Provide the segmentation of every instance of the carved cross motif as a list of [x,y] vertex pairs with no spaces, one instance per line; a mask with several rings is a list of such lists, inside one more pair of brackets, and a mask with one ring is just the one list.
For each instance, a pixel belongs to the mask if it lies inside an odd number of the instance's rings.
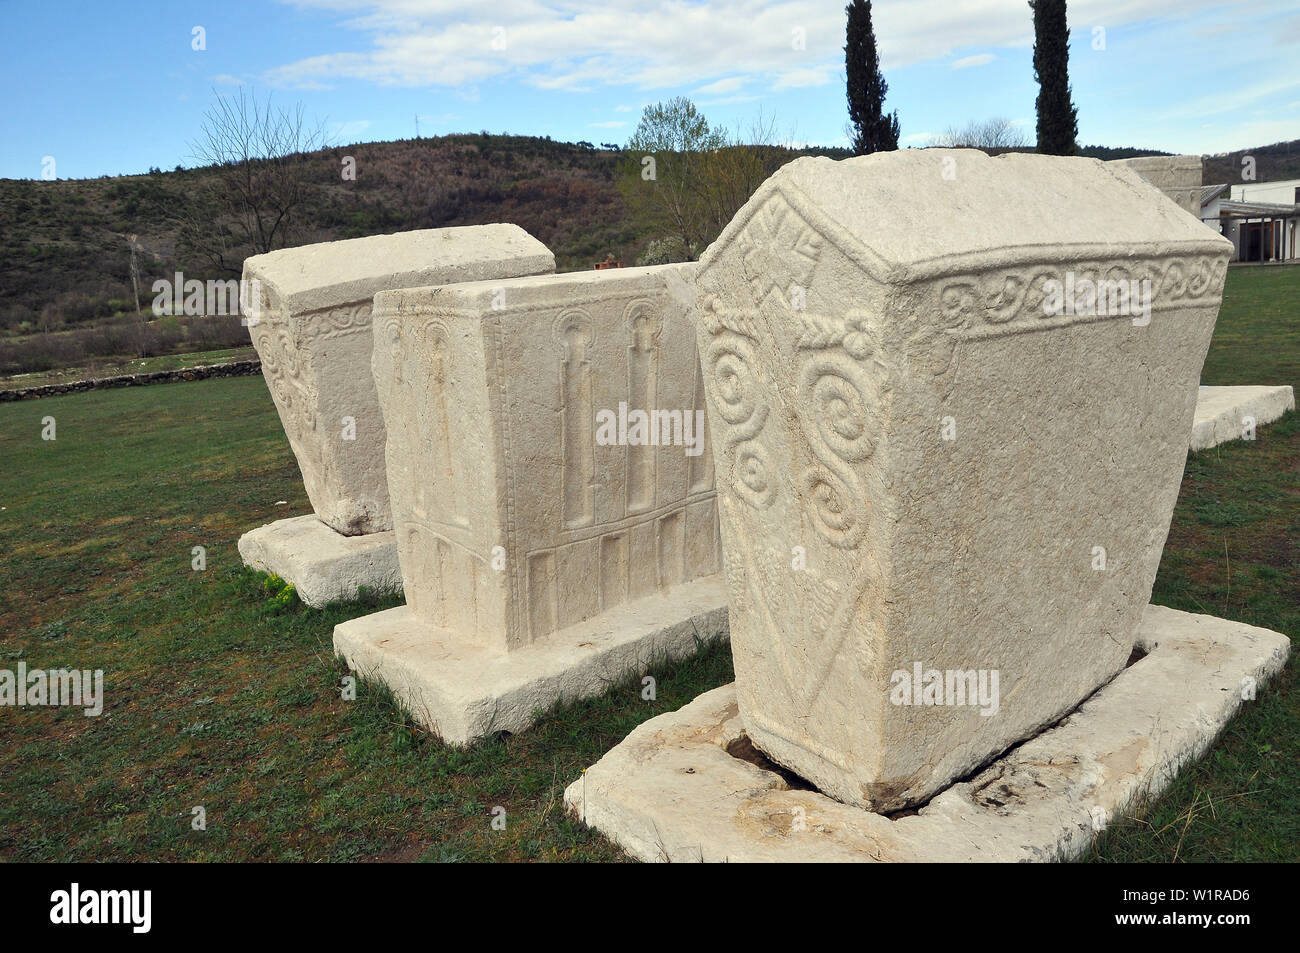
[[761,303],[775,291],[788,306],[792,286],[807,287],[821,252],[821,239],[782,199],[774,199],[757,212],[754,219],[758,227],[747,230],[741,238],[742,271],[753,291],[756,303]]

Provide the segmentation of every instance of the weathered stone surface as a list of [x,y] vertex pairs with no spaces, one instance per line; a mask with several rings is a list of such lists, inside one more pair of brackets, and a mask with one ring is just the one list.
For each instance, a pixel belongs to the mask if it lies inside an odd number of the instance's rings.
[[1095,836],[1142,794],[1159,794],[1183,764],[1203,753],[1243,702],[1243,690],[1258,689],[1283,669],[1289,652],[1289,638],[1273,631],[1150,605],[1144,613],[1136,644],[1147,654],[1102,688],[1064,721],[996,760],[973,777],[951,785],[912,815],[891,817],[843,804],[815,791],[792,787],[780,774],[754,761],[732,685],[705,693],[680,710],[645,722],[565,790],[565,805],[632,856],[644,861],[959,862],[1070,860],[1086,851]]
[[[1199,374],[1218,310],[1229,247],[1121,166],[1084,159],[924,149],[845,160],[799,158],[766,181],[705,254],[697,279],[699,342],[715,454],[739,709],[751,739],[769,756],[844,802],[884,811],[914,804],[1066,712],[1124,666],[1153,583],[1185,460]],[[1000,704],[992,715],[976,704],[891,704],[896,672],[979,672],[1000,679]],[[1138,280],[1137,315],[1087,312],[1081,281]],[[1077,307],[1056,314],[1051,281],[1059,282]],[[1141,281],[1148,281],[1150,312],[1141,315]]]
[[1276,420],[1289,410],[1295,409],[1295,400],[1292,386],[1205,386],[1199,390],[1190,444],[1190,449],[1194,451],[1210,448],[1231,440],[1241,439],[1255,428]]
[[1149,156],[1112,160],[1133,170],[1143,179],[1155,187],[1199,221],[1201,213],[1200,199],[1203,175],[1202,157],[1195,155],[1179,155],[1175,156]]
[[356,600],[362,586],[373,592],[399,592],[402,586],[395,535],[391,531],[346,537],[326,526],[314,514],[276,521],[246,533],[238,540],[238,550],[245,564],[255,569],[277,575],[294,585],[298,595],[306,604],[319,607],[335,602]]
[[[594,631],[608,632],[624,662],[657,652],[676,652],[677,640],[663,635],[688,618],[707,624],[711,612],[724,607],[712,462],[703,428],[704,402],[690,309],[694,264],[600,271],[387,292],[375,298],[374,375],[389,435],[386,466],[407,604],[403,610],[357,620],[336,630],[335,645],[351,662],[404,686],[416,677],[432,726],[447,738],[464,739],[485,722],[466,707],[468,698],[493,698],[526,714],[548,700],[604,690],[608,672],[576,665]],[[512,672],[538,673],[508,693],[527,702],[508,703],[501,693],[517,683],[473,659],[531,649],[531,663],[502,662]],[[637,411],[667,411],[666,444],[633,443]],[[660,625],[647,627],[613,611],[652,599],[660,608]],[[393,656],[385,675],[375,652]],[[628,440],[618,441],[621,404]],[[675,605],[697,606],[683,617]],[[437,652],[438,665],[418,661]],[[457,673],[451,686],[439,672]]]
[[495,224],[405,232],[298,247],[247,258],[244,267],[245,287],[261,291],[250,334],[316,514],[326,525],[347,536],[391,530],[392,526],[384,467],[385,434],[371,372],[371,310],[374,293],[388,289],[554,272],[554,255],[515,224]]
[[423,626],[406,605],[337,625],[333,646],[355,672],[387,685],[414,719],[449,744],[462,746],[498,731],[518,732],[532,725],[537,715],[558,703],[602,694],[631,674],[643,675],[656,665],[693,654],[708,643],[728,638],[725,585],[720,575],[702,578],[621,605],[518,649],[503,653],[458,639],[453,631]]

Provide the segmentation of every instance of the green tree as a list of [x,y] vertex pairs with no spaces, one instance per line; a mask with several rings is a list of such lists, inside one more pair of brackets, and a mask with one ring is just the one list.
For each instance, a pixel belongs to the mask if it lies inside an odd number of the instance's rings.
[[760,114],[748,129],[713,128],[690,100],[682,97],[647,107],[625,151],[618,184],[640,233],[654,235],[657,243],[652,256],[695,259],[725,227],[766,178],[791,157],[790,150],[776,145],[778,138],[774,121]]
[[850,121],[849,131],[854,154],[861,155],[898,149],[900,128],[897,111],[889,115],[884,114],[884,102],[888,87],[880,69],[871,18],[871,0],[852,0],[845,9],[848,16],[845,51],[848,102]]
[[726,144],[725,135],[710,128],[707,120],[687,97],[676,98],[646,106],[636,129],[627,144],[619,182],[620,189],[633,215],[646,229],[662,236],[676,238],[691,257],[696,257],[709,236],[708,215],[706,211],[710,155]]
[[1033,16],[1035,39],[1033,61],[1035,78],[1040,85],[1037,100],[1037,148],[1040,153],[1055,155],[1074,155],[1077,151],[1077,111],[1072,102],[1068,71],[1068,48],[1069,34],[1067,22],[1066,0],[1028,0]]

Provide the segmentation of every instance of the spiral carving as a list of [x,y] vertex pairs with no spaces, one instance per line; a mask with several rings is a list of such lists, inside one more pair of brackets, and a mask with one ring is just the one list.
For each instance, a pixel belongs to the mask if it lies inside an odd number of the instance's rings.
[[1220,293],[1227,264],[1223,259],[1201,256],[1191,259],[1176,258],[1139,262],[1117,261],[1084,261],[1065,266],[1026,265],[1009,272],[978,276],[964,275],[943,279],[926,307],[937,308],[940,327],[954,333],[968,333],[987,326],[1010,325],[1011,331],[1033,330],[1044,317],[1059,317],[1044,314],[1043,305],[1047,282],[1064,282],[1066,271],[1072,272],[1076,280],[1122,282],[1150,280],[1152,299],[1164,302],[1192,301]]
[[749,442],[742,445],[736,454],[733,465],[733,484],[736,492],[746,502],[757,508],[765,508],[771,504],[775,498],[777,486],[772,468],[762,447],[755,443]]
[[811,394],[814,412],[820,437],[836,456],[848,462],[856,462],[866,458],[874,448],[875,428],[869,419],[867,406],[864,396],[844,372],[834,367],[822,365],[819,374],[812,383]]
[[316,426],[315,412],[309,399],[298,400],[304,388],[301,378],[301,357],[285,328],[263,319],[257,326],[256,343],[264,374],[276,399],[289,414],[281,416],[287,422],[299,416],[308,429],[314,430]]
[[825,355],[809,361],[803,367],[803,385],[808,394],[807,412],[811,414],[810,448],[820,464],[805,471],[802,477],[802,488],[813,524],[821,535],[837,548],[852,548],[857,546],[865,532],[870,509],[854,465],[867,458],[873,452],[878,433],[878,423],[872,416],[878,405],[860,368],[850,360],[834,355]]
[[761,399],[760,388],[753,371],[754,355],[751,347],[744,339],[732,334],[726,334],[716,341],[710,350],[711,372],[717,382],[716,399],[719,414],[731,427],[726,436],[727,446],[750,440],[760,432],[765,424],[769,411],[768,405]]

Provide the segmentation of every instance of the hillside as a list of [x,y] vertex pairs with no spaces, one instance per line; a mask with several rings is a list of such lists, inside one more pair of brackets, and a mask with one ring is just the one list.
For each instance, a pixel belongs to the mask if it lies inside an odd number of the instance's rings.
[[[291,245],[423,228],[502,222],[517,223],[554,251],[560,271],[586,268],[609,253],[629,263],[652,236],[639,234],[614,183],[614,174],[622,153],[584,143],[484,133],[353,145],[312,152],[306,202],[296,214],[300,225]],[[82,326],[131,307],[128,234],[150,252],[141,262],[142,305],[151,282],[181,269],[187,278],[230,277],[207,273],[204,262],[184,259],[176,218],[212,171],[179,169],[142,175],[59,181],[0,180],[0,217],[8,226],[0,269],[0,334]],[[355,158],[356,179],[346,182],[340,173],[345,155]],[[811,153],[844,157],[844,149],[789,150],[789,157]]]
[[[313,152],[308,161],[320,174],[310,177],[295,244],[419,228],[507,221],[517,223],[553,249],[562,268],[580,268],[609,251],[626,256],[633,251],[637,239],[612,179],[618,152],[539,139],[499,136],[453,136],[442,138],[356,145]],[[182,260],[177,251],[180,228],[174,218],[210,171],[198,169],[86,180],[42,181],[0,180],[0,219],[7,223],[4,254],[0,262],[0,331],[41,327],[41,311],[53,303],[45,321],[56,327],[82,325],[125,308],[131,296],[127,235],[134,234],[154,258],[141,262],[143,290],[156,278],[181,270],[189,277],[208,278],[202,262]],[[356,181],[343,181],[340,171],[344,155],[356,158]]]
[[[554,250],[559,270],[585,269],[608,253],[632,263],[649,239],[632,220],[613,180],[621,152],[582,143],[484,133],[354,145],[323,150],[308,156],[312,170],[293,245],[411,229],[505,221],[518,224]],[[179,227],[176,220],[212,169],[179,169],[142,175],[59,181],[0,180],[0,218],[6,225],[0,275],[0,336],[88,326],[132,307],[127,236],[132,235],[150,253],[141,257],[141,300],[147,306],[151,281],[181,271],[189,278],[221,277],[178,250]],[[1205,182],[1238,180],[1241,155],[1256,155],[1259,180],[1300,176],[1299,140],[1207,159]],[[1088,146],[1081,153],[1107,159],[1155,153],[1151,150]],[[340,173],[344,155],[356,158],[356,181],[344,181]],[[844,158],[845,150],[817,149],[787,153],[790,158],[810,152]]]
[[1247,155],[1255,157],[1256,181],[1262,182],[1300,178],[1300,139],[1204,157],[1203,184],[1238,183],[1242,181],[1242,159]]

